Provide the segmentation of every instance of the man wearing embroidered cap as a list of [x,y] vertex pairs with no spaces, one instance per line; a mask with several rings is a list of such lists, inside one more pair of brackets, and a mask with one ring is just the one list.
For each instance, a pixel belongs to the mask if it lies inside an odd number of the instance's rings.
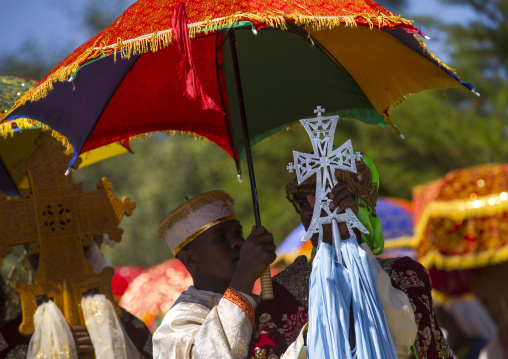
[[195,283],[180,295],[166,315],[161,325],[154,334],[153,339],[154,358],[246,358],[254,322],[254,311],[256,304],[251,292],[255,281],[276,258],[273,237],[264,227],[254,227],[246,241],[243,236],[243,231],[233,206],[233,200],[225,191],[212,191],[190,199],[172,212],[159,223],[159,237],[164,238],[173,253],[188,269]]

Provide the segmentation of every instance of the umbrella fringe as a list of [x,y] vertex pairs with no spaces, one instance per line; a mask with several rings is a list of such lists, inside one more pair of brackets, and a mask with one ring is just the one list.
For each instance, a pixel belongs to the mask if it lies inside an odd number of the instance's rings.
[[388,123],[391,127],[393,132],[399,136],[403,138],[404,138],[402,134],[398,128],[396,126],[391,120],[388,114],[388,110],[385,110],[384,112],[384,116],[383,116],[386,123]]
[[407,248],[414,248],[416,244],[413,236],[402,236],[400,237],[390,238],[389,240],[385,241],[384,248],[386,250],[396,249]]
[[455,75],[457,76],[456,70],[452,68],[446,64],[441,61],[434,53],[429,50],[428,49],[426,44],[421,40],[417,34],[413,34],[414,37],[422,48],[423,48],[425,54],[426,54],[434,61],[438,64],[451,72]]
[[[12,125],[14,122],[18,128],[22,131],[28,129],[34,128],[34,124],[30,123],[27,121],[24,121],[29,119],[22,118],[24,119],[22,119],[18,119],[14,121],[11,122],[11,121],[0,124],[0,137],[2,138],[6,138],[11,137],[14,135],[15,131]],[[38,122],[35,126],[37,127],[41,125]]]
[[[371,28],[391,28],[402,25],[411,25],[413,22],[396,15],[390,16],[379,13],[374,15],[366,13],[354,14],[347,16],[324,16],[304,15],[296,13],[286,14],[281,12],[272,14],[239,13],[218,19],[208,19],[201,22],[188,25],[189,36],[193,38],[202,33],[206,34],[224,29],[228,29],[243,21],[250,21],[256,24],[261,24],[274,28],[287,29],[286,22],[293,22],[299,26],[310,26],[318,31],[331,29],[341,25],[353,27],[358,26],[358,22]],[[123,40],[119,37],[116,43],[108,45],[102,43],[96,44],[87,49],[71,64],[58,69],[49,75],[35,87],[28,91],[17,101],[12,110],[4,114],[3,119],[15,109],[29,101],[34,102],[47,96],[50,91],[54,88],[53,84],[58,81],[71,81],[81,66],[87,62],[101,56],[113,55],[116,61],[118,51],[121,57],[127,59],[134,55],[140,55],[150,51],[155,52],[170,45],[172,41],[172,30],[159,31],[130,40]],[[452,71],[449,67],[437,59],[434,54],[426,50],[429,55],[441,65]],[[421,45],[426,49],[425,44],[418,39]]]
[[[66,137],[61,134],[45,124],[38,121],[27,118],[19,118],[15,120],[16,125],[22,130],[29,129],[36,127],[40,127],[44,131],[50,132],[50,135],[60,142],[64,146],[67,151],[72,151],[73,147]],[[14,132],[11,125],[11,122],[7,122],[0,125],[0,137],[5,138],[12,136]]]
[[479,197],[474,200],[466,199],[462,199],[447,201],[435,201],[428,204],[423,213],[416,229],[417,231],[421,231],[425,225],[424,222],[431,218],[442,217],[458,221],[473,217],[482,217],[494,215],[508,210],[508,195],[506,192]]
[[[66,137],[45,124],[28,118],[19,118],[14,120],[19,129],[24,130],[39,127],[45,131],[49,131],[52,137],[56,139],[65,147],[67,151],[72,151],[73,149],[72,145]],[[129,139],[144,139],[151,138],[154,134],[159,133],[174,137],[183,136],[189,137],[195,140],[210,141],[209,139],[201,135],[189,131],[167,130],[156,131],[130,136]],[[0,125],[0,138],[7,138],[14,135],[14,131],[11,122],[7,122]],[[122,139],[115,142],[121,144],[126,139]]]
[[130,139],[145,139],[150,138],[155,134],[159,133],[164,134],[168,136],[174,137],[185,136],[189,137],[195,140],[210,141],[212,141],[203,136],[189,131],[167,130],[163,130],[159,131],[147,132],[145,133],[131,136]]
[[418,258],[418,262],[422,264],[425,268],[430,268],[434,267],[440,270],[445,270],[449,271],[456,270],[463,270],[499,264],[508,261],[508,247],[488,250],[477,253],[471,253],[456,255],[445,256],[440,253],[434,248],[422,257]]

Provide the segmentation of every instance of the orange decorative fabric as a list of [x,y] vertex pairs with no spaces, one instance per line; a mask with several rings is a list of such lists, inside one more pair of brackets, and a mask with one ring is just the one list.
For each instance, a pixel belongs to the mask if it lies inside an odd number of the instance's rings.
[[246,313],[253,327],[255,323],[255,312],[253,307],[249,300],[247,299],[238,292],[232,288],[228,288],[228,289],[224,294],[222,298],[230,301],[235,304]]

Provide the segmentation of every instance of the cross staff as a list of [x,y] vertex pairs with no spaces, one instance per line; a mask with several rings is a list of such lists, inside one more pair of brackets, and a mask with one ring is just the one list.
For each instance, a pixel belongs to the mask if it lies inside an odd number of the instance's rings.
[[[320,116],[324,109],[319,106],[313,111],[317,114],[316,118],[300,120],[310,137],[314,152],[310,154],[293,150],[294,164],[290,162],[287,168],[290,172],[296,171],[297,179],[299,185],[311,176],[316,174],[316,185],[315,202],[312,221],[302,242],[309,240],[315,233],[319,233],[319,244],[323,237],[323,224],[332,223],[333,219],[338,223],[345,222],[351,237],[356,237],[352,229],[356,228],[365,233],[369,232],[348,207],[343,214],[334,213],[329,207],[332,201],[328,197],[333,187],[337,182],[334,174],[335,170],[343,170],[356,173],[356,160],[361,160],[363,155],[359,152],[354,153],[351,140],[349,140],[333,151],[333,144],[334,134],[339,116]],[[321,217],[322,210],[326,215]]]
[[81,184],[73,184],[72,175],[64,176],[63,172],[69,160],[56,146],[54,141],[38,139],[39,149],[28,159],[13,167],[21,175],[25,175],[29,179],[30,189],[20,189],[21,199],[9,199],[0,191],[0,258],[9,254],[15,245],[29,245],[29,254],[38,254],[38,266],[33,283],[19,282],[16,289],[20,295],[22,305],[23,321],[19,328],[21,333],[28,335],[34,331],[33,316],[37,308],[37,298],[44,296],[54,301],[70,325],[84,325],[84,320],[80,306],[81,296],[92,289],[106,296],[114,305],[120,315],[120,309],[116,306],[111,290],[111,280],[114,274],[113,268],[107,267],[100,273],[96,273],[84,255],[84,247],[91,246],[93,234],[108,234],[111,239],[117,242],[121,240],[122,230],[117,226],[124,215],[130,215],[136,206],[127,197],[119,199],[111,192],[112,186],[105,177],[98,185],[98,191],[84,192]]

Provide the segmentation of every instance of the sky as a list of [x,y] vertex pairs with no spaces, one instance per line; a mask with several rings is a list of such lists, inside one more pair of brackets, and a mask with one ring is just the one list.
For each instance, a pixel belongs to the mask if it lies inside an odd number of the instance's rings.
[[[42,48],[57,47],[64,53],[70,53],[89,38],[90,34],[87,33],[85,27],[79,17],[79,12],[88,0],[0,0],[0,55],[10,54],[22,51],[23,47],[30,41],[39,44]],[[443,4],[438,0],[409,0],[409,9],[400,15],[410,19],[414,16],[437,15],[441,19],[448,22],[469,21],[475,18],[474,11],[465,7],[449,6]],[[432,39],[428,44],[429,48],[439,55],[440,43],[440,34],[427,33]],[[442,54],[441,58],[446,61]],[[418,23],[414,24],[418,27]]]

